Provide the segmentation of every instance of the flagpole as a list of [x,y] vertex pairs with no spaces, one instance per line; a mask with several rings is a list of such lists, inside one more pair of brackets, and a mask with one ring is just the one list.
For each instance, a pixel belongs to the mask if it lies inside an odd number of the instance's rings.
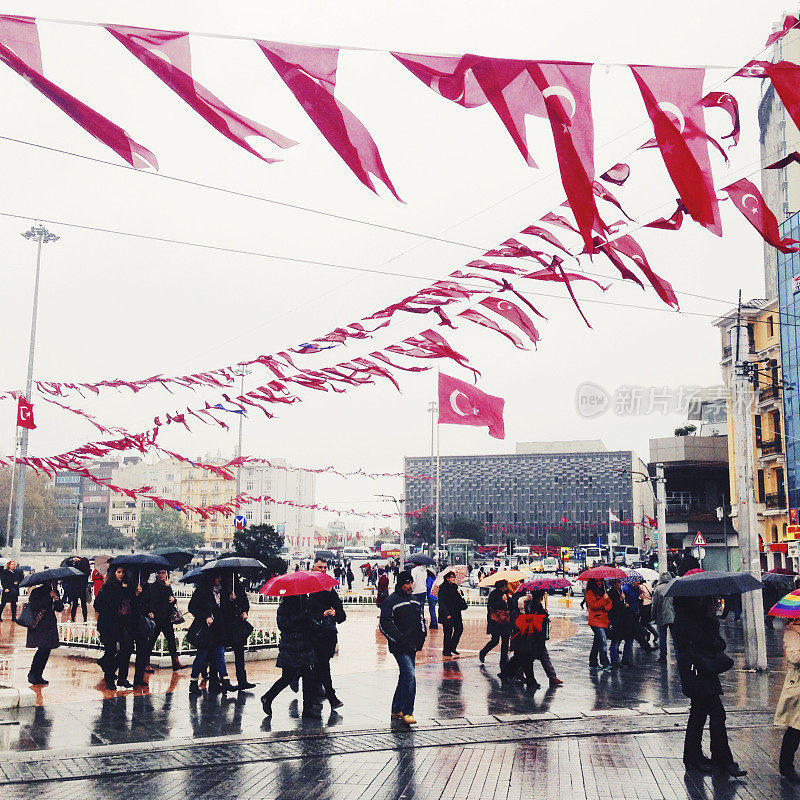
[[611,546],[612,538],[612,511],[609,507],[608,537],[609,560],[613,565],[612,544]]
[[17,458],[19,439],[19,433],[18,426],[15,426],[14,445],[13,451],[12,470],[10,486],[9,503],[7,518],[7,522],[5,544],[5,548],[11,548],[11,544],[12,531],[11,527],[12,523],[12,513],[14,501],[15,483],[16,476]]
[[[440,534],[440,424],[439,420],[440,418],[438,404],[435,405],[437,411],[436,422],[436,467],[435,516],[435,559],[439,564]],[[439,371],[437,368],[437,388],[440,378]]]

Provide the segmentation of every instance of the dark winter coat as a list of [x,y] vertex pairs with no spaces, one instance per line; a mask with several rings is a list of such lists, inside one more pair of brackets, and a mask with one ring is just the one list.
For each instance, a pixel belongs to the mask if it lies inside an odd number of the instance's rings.
[[700,699],[723,694],[718,673],[709,671],[704,667],[724,653],[727,646],[719,631],[719,622],[715,614],[710,616],[701,610],[696,598],[674,598],[675,620],[672,627],[677,653],[677,659],[682,691],[687,697]]
[[492,613],[498,611],[504,611],[509,613],[509,605],[507,592],[498,588],[494,588],[489,594],[487,600],[487,634],[491,636],[504,636],[510,634],[510,615],[509,620],[506,624],[493,621],[491,618]]
[[517,654],[538,658],[543,654],[546,640],[546,629],[543,623],[541,631],[535,631],[531,633],[523,633],[517,626],[517,619],[524,614],[535,614],[547,617],[547,613],[540,603],[526,599],[526,593],[517,593],[511,599],[510,605],[511,615],[511,632],[510,647]]
[[281,634],[279,644],[279,649],[276,666],[282,669],[305,670],[314,665],[314,648],[312,638],[312,623],[308,605],[308,597],[304,595],[287,597],[282,600],[277,610],[277,624]]
[[422,608],[418,602],[409,595],[396,590],[382,603],[379,619],[379,629],[386,638],[390,652],[397,654],[414,654],[421,650],[427,635]]
[[170,598],[174,598],[174,593],[172,587],[158,580],[156,580],[150,587],[150,600],[151,606],[156,622],[169,622],[176,607],[176,603],[170,602]]
[[[212,584],[199,584],[188,603],[188,612],[192,614],[193,620],[190,627],[202,630],[209,628],[212,635],[208,645],[215,647],[225,645],[227,628],[224,611],[224,591],[220,586],[220,604],[217,603]],[[208,626],[206,620],[212,618],[212,624]]]
[[620,641],[634,638],[635,626],[635,622],[633,610],[625,601],[624,595],[615,587],[611,586],[608,591],[612,604],[611,610],[608,612],[609,622],[608,636],[611,641]]
[[11,571],[5,567],[0,573],[0,585],[2,588],[2,601],[16,603],[19,597],[19,584],[23,577],[21,572],[17,570]]
[[121,584],[112,573],[107,579],[94,601],[94,607],[97,613],[97,630],[102,643],[115,640],[122,637],[131,638],[133,634],[135,608],[133,590],[128,586]]
[[[237,578],[231,586],[223,583],[222,596],[222,605],[226,636],[226,645],[232,647],[243,646],[253,627],[240,615],[250,612],[250,605],[244,586]],[[231,593],[236,597],[232,601]]]
[[[446,579],[440,586],[438,595],[439,605],[438,617],[440,621],[456,622],[461,620],[461,612],[466,609],[468,605],[459,590],[457,584],[451,582]],[[447,620],[448,616],[452,619]]]
[[[317,659],[330,659],[334,656],[338,638],[337,625],[342,623],[347,619],[341,600],[335,590],[316,592],[308,596],[308,608],[312,623],[312,641]],[[332,608],[335,612],[335,616],[324,616],[324,611]]]
[[59,647],[59,641],[57,624],[56,611],[62,611],[64,607],[62,600],[54,600],[50,595],[52,585],[48,583],[37,587],[30,592],[28,603],[35,618],[40,612],[43,616],[35,626],[27,630],[26,646],[30,648],[39,648],[54,649]]
[[90,572],[88,559],[81,558],[67,565],[80,571],[82,575],[63,579],[64,596],[71,602],[78,598],[86,594]]

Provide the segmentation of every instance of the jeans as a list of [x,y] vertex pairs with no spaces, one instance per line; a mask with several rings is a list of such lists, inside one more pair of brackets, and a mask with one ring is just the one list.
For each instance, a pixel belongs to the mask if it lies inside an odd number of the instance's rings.
[[658,625],[659,641],[659,656],[662,660],[667,658],[667,634],[670,629],[670,625]]
[[415,666],[415,660],[416,654],[402,653],[393,653],[399,668],[398,683],[393,697],[391,713],[413,714],[416,691]]
[[[632,664],[633,639],[624,639],[622,658],[622,663],[628,665]],[[615,665],[619,663],[619,640],[610,640],[610,661],[611,665]]]
[[782,742],[779,760],[779,770],[782,775],[791,773],[794,769],[794,758],[800,742],[800,730],[790,726],[786,730]]
[[326,698],[331,701],[336,697],[332,682],[332,678],[330,668],[330,659],[323,654],[315,653],[315,662],[313,668],[313,674],[317,684],[324,690]]
[[703,730],[707,717],[709,721],[711,747],[711,758],[716,764],[724,766],[733,762],[733,756],[729,747],[725,722],[726,714],[721,699],[717,694],[703,697],[692,697],[685,738],[683,758],[687,761],[698,761],[702,756],[702,748],[701,744]]
[[491,638],[480,652],[480,659],[482,663],[486,655],[499,644],[501,645],[500,662],[501,669],[506,664],[508,660],[509,638],[509,634],[493,634]]
[[43,671],[46,666],[48,660],[51,652],[51,648],[39,647],[34,655],[29,672],[29,677],[39,679],[43,677]]
[[589,661],[590,667],[594,667],[601,666],[605,667],[609,666],[609,660],[607,650],[606,628],[597,626],[590,626],[594,636],[592,647],[590,653]]
[[444,633],[443,654],[451,654],[457,649],[463,630],[463,622],[460,616],[456,617],[451,615],[449,619],[442,619],[441,623],[444,629]]
[[430,627],[434,628],[438,627],[437,614],[437,599],[432,597],[428,597],[428,605],[430,617]]
[[227,669],[225,661],[225,650],[224,646],[220,645],[209,648],[198,649],[192,666],[191,675],[191,679],[195,680],[199,678],[201,670],[209,656],[213,659],[213,663],[216,667],[218,675],[222,678],[227,678]]

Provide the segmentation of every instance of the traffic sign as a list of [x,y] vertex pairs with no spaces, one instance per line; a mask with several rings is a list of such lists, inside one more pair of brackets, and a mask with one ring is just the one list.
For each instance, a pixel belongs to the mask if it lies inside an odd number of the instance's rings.
[[245,529],[246,525],[246,518],[241,515],[237,515],[234,520],[235,530],[241,531]]
[[692,548],[692,553],[694,557],[701,561],[705,558],[706,552],[705,548],[700,546]]
[[693,547],[706,547],[707,543],[702,533],[698,532],[693,542]]

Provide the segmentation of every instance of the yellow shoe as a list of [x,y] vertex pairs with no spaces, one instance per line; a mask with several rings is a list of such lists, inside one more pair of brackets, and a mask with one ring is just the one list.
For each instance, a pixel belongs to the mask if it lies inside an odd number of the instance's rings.
[[412,725],[417,723],[417,722],[414,716],[410,714],[401,715],[404,723],[408,725]]
[[401,713],[396,713],[392,712],[390,716],[390,720],[393,721],[398,720],[402,720],[404,715]]

